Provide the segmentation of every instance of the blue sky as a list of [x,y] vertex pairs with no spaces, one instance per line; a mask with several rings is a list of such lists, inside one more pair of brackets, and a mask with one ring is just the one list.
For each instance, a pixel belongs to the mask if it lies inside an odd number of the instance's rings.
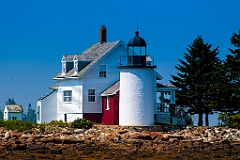
[[240,0],[153,0],[149,1],[143,0],[101,0],[27,0],[0,0],[0,86],[1,90],[0,95],[0,108],[4,108],[5,102],[8,98],[14,98],[17,103],[21,104],[26,108],[29,102],[35,107],[37,99],[45,93],[49,91],[48,87],[54,84],[52,77],[60,71],[61,67],[61,58],[63,54],[69,54],[80,53],[94,43],[99,42],[99,28],[104,24],[107,28],[107,41],[123,40],[126,43],[133,36],[138,24],[140,35],[147,43],[147,53],[154,57],[155,65],[157,65],[157,71],[164,77],[162,83],[169,84],[170,74],[176,74],[175,66],[178,64],[178,58],[183,59],[183,54],[188,46],[198,35],[202,36],[205,42],[209,42],[214,47],[219,46],[219,55],[220,59],[224,59],[225,55],[229,53],[228,48],[232,47],[230,43],[230,38],[233,32],[237,32],[240,27],[240,14],[239,10]]

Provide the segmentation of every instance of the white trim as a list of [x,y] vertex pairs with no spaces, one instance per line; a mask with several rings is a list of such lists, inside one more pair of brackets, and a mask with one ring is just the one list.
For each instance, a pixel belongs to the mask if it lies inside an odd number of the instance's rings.
[[41,122],[41,102],[39,103],[37,103],[37,122]]
[[110,110],[110,98],[111,97],[107,96],[107,101],[106,110]]
[[62,64],[62,75],[66,75],[66,74],[67,70],[66,72],[67,66],[66,61],[63,61]]
[[73,68],[74,72],[73,75],[79,74],[78,73],[78,60],[74,60],[74,62],[73,66],[74,64]]
[[[72,103],[72,97],[73,99],[72,95],[73,95],[72,90],[63,90],[63,94],[62,93],[63,98],[62,96],[63,100],[63,103]],[[71,95],[67,96],[69,95],[64,95],[64,93],[68,93],[67,92],[71,93]],[[70,98],[69,102],[68,100],[66,101],[65,102],[65,98],[68,98],[66,99]]]
[[[97,100],[96,97],[97,99],[96,94],[96,89],[90,88],[86,91],[88,91],[87,94],[87,102],[89,103],[96,103]],[[94,102],[93,101],[89,101],[89,96],[94,97]],[[94,95],[90,95],[89,92],[90,90],[94,91]]]

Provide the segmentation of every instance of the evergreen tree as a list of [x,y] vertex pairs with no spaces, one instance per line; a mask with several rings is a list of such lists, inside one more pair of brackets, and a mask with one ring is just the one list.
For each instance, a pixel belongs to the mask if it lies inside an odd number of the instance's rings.
[[213,73],[213,83],[211,88],[210,89],[210,90],[212,97],[211,97],[209,106],[211,107],[213,111],[218,112],[224,110],[225,106],[228,106],[229,102],[229,92],[228,81],[229,81],[227,77],[226,76],[226,69],[225,62],[223,62],[215,66],[216,67]]
[[27,111],[27,113],[23,115],[23,121],[27,121],[32,123],[36,123],[36,111],[32,108],[31,103],[29,103]]
[[220,62],[219,58],[217,58],[218,52],[218,47],[212,50],[211,49],[212,45],[208,44],[209,43],[204,43],[203,39],[199,36],[194,39],[191,45],[187,49],[188,53],[184,53],[184,57],[186,61],[179,59],[180,64],[177,64],[176,69],[179,71],[176,76],[172,75],[172,79],[171,83],[178,88],[178,91],[176,92],[177,104],[183,106],[188,106],[193,114],[199,114],[198,125],[203,126],[203,114],[206,113],[206,125],[208,125],[208,115],[211,114],[214,109],[210,103],[213,98],[213,91],[215,75],[215,71]]
[[4,117],[3,113],[4,115],[4,110],[2,108],[0,111],[0,120],[3,120],[3,115]]
[[224,87],[225,91],[227,91],[225,99],[227,99],[227,101],[226,102],[221,104],[221,111],[227,113],[233,114],[235,111],[239,111],[240,105],[240,30],[238,30],[238,33],[233,33],[232,37],[231,38],[231,44],[235,47],[234,49],[230,49],[228,50],[232,53],[226,56],[225,67],[226,71],[225,76],[226,74],[227,81]]
[[15,105],[16,104],[14,98],[8,98],[8,100],[4,103],[7,105]]

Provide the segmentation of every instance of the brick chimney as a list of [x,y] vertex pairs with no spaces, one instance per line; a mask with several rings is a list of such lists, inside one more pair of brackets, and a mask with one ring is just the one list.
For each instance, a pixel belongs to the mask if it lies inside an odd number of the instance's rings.
[[105,43],[103,42],[107,42],[106,41],[107,36],[106,38],[107,31],[106,26],[103,25],[100,29],[100,44]]

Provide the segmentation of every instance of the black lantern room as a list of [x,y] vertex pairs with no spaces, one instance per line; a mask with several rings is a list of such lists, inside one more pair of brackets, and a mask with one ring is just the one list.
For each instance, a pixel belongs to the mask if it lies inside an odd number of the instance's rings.
[[146,43],[144,39],[140,37],[139,38],[139,33],[137,30],[135,33],[135,37],[132,38],[128,41],[127,52],[128,66],[146,66]]

